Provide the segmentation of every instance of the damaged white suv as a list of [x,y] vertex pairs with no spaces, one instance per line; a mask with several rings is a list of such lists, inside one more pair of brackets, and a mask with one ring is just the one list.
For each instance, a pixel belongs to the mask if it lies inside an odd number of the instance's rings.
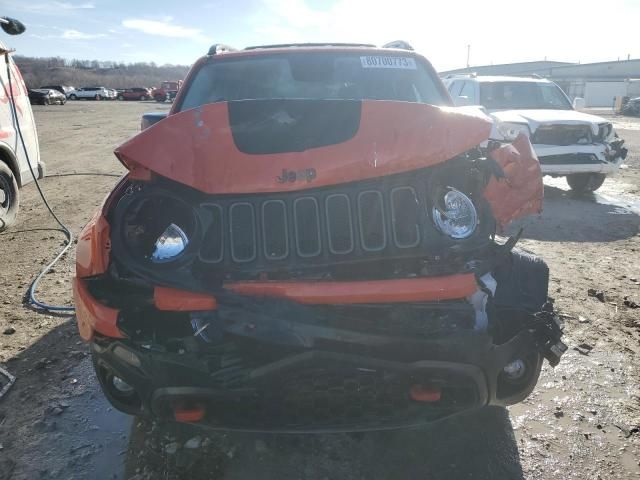
[[576,192],[593,192],[602,185],[606,176],[615,173],[626,156],[628,150],[623,147],[624,141],[618,137],[609,121],[601,117],[576,111],[565,93],[554,83],[545,79],[534,77],[480,76],[456,76],[443,79],[456,105],[480,105],[486,109],[499,121],[498,133],[506,138],[513,138],[521,132],[529,136],[540,162],[543,175],[566,176],[569,186]]

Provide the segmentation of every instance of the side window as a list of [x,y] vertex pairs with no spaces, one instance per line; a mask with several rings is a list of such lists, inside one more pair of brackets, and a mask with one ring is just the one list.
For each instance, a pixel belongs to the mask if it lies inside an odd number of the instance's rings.
[[459,96],[466,96],[468,99],[470,105],[474,105],[478,103],[476,98],[475,89],[475,82],[469,81],[465,81],[460,93],[459,92]]

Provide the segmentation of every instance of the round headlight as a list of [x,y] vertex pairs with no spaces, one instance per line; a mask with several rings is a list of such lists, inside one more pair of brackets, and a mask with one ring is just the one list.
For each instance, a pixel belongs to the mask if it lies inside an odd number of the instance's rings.
[[195,213],[189,205],[177,199],[158,195],[148,195],[135,200],[127,207],[122,220],[124,241],[127,248],[132,255],[138,258],[146,260],[154,264],[159,264],[171,262],[179,258],[185,251],[195,233],[196,225]]
[[442,204],[443,208],[433,207],[432,214],[434,222],[439,229],[445,234],[455,239],[463,239],[472,235],[477,227],[478,221],[477,211],[471,199],[461,192],[451,188],[444,196]]

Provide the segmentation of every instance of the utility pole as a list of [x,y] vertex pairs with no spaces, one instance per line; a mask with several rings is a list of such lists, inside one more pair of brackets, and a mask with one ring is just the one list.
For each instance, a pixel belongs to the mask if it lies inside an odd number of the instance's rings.
[[467,46],[467,59],[466,66],[468,70],[470,66],[470,50],[471,46],[469,43]]

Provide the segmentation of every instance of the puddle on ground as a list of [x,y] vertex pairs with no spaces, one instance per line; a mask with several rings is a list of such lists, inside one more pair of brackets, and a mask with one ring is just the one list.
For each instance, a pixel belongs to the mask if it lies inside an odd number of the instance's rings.
[[[575,198],[602,204],[618,207],[613,213],[616,214],[633,214],[640,215],[640,197],[626,193],[630,190],[634,188],[632,185],[616,181],[615,176],[613,178],[606,180],[602,187],[594,193],[590,195],[583,195]],[[544,179],[544,185],[567,191],[571,191],[564,177],[555,178],[546,176]]]

